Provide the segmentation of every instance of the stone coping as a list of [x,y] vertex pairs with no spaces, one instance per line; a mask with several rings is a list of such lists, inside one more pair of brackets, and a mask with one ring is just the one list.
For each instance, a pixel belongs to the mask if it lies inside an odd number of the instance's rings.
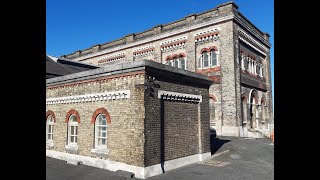
[[46,86],[49,86],[62,84],[80,81],[81,80],[86,80],[96,78],[125,73],[143,70],[145,70],[147,66],[161,71],[165,71],[186,76],[189,77],[200,80],[199,83],[204,82],[210,84],[208,83],[213,83],[207,76],[188,71],[173,67],[160,63],[155,62],[148,60],[137,60],[139,61],[134,61],[132,62],[113,65],[108,66],[81,72],[76,73],[58,77],[52,78],[46,80]]

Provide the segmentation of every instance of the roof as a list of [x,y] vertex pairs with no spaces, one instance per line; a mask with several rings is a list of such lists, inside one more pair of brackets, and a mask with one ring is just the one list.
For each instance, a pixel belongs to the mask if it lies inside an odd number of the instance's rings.
[[98,68],[98,66],[95,66],[77,62],[67,60],[53,57],[51,56],[46,55],[46,79],[55,77],[60,76],[62,76],[79,72],[86,71],[92,69]]

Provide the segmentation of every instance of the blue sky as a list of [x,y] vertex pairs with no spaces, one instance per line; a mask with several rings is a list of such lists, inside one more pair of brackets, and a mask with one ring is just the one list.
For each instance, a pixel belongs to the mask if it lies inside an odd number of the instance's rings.
[[[96,44],[100,44],[120,38],[126,35],[143,31],[153,27],[159,24],[165,24],[185,17],[190,14],[202,12],[213,8],[222,3],[227,2],[227,0],[163,0],[159,1],[141,0],[52,0],[46,0],[46,54],[54,56],[59,56],[71,53],[75,51],[88,48]],[[239,11],[243,14],[262,31],[270,34],[270,43],[272,44],[271,53],[272,85],[274,78],[273,67],[274,47],[274,4],[273,0],[233,0],[239,7]]]

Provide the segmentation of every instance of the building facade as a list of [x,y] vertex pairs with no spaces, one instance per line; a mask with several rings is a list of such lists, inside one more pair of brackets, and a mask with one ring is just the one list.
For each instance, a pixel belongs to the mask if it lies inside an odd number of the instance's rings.
[[227,2],[205,12],[197,14],[193,14],[174,22],[164,25],[160,25],[140,33],[131,34],[111,42],[96,45],[87,49],[77,51],[71,54],[60,56],[74,61],[105,67],[114,64],[118,64],[137,61],[145,59],[179,68],[196,73],[208,76],[214,84],[210,85],[209,94],[210,99],[209,102],[210,126],[215,129],[218,135],[242,137],[258,137],[269,136],[273,126],[272,90],[271,81],[270,58],[270,50],[269,35],[261,31],[239,12],[238,7],[234,2]]
[[211,157],[209,130],[209,87],[213,82],[206,76],[146,60],[132,62],[104,67],[68,75],[47,79],[46,84],[46,122],[47,126],[46,139],[47,156],[68,161],[75,164],[79,162],[87,165],[115,171],[120,170],[131,172],[138,178],[145,178],[160,174],[166,171],[192,163],[205,160]]

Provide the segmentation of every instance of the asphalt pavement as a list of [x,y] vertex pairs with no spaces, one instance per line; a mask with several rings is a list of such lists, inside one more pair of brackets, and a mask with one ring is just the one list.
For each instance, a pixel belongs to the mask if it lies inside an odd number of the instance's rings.
[[[148,180],[192,180],[196,179],[203,180],[239,180],[243,179],[250,180],[274,180],[274,146],[270,139],[252,139],[224,137],[218,137],[211,140],[215,143],[211,148],[213,155],[218,155],[218,156],[206,161],[189,165],[169,171],[167,171],[163,174],[148,178]],[[75,165],[67,164],[66,161],[59,160],[47,157],[46,160],[46,179],[49,180],[93,180],[112,179],[116,180],[133,179],[137,178],[129,178],[118,172],[114,172],[84,165]]]

